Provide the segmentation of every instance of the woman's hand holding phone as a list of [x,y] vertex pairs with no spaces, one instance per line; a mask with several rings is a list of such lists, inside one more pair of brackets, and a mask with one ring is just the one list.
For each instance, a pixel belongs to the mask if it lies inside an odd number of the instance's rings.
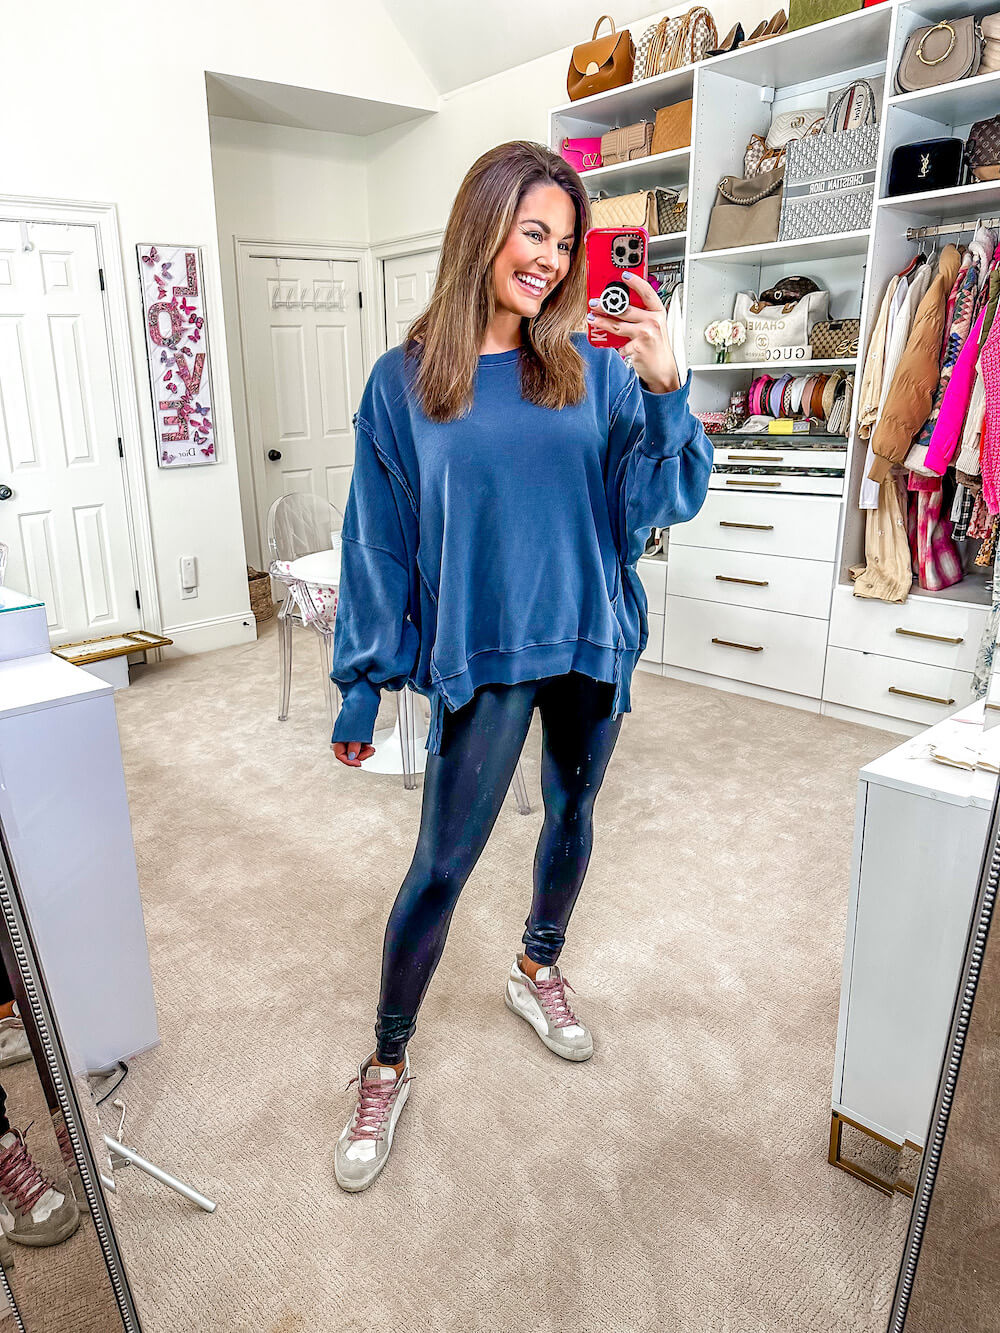
[[635,290],[643,302],[642,306],[630,305],[618,315],[613,317],[600,313],[598,298],[591,298],[588,319],[592,326],[630,339],[619,350],[623,358],[628,358],[640,379],[651,392],[662,393],[677,389],[680,383],[677,367],[666,332],[666,311],[655,290],[647,280],[629,271],[622,271],[621,278],[630,288]]
[[336,758],[347,766],[357,767],[362,765],[363,761],[375,753],[375,747],[369,743],[334,741],[332,745]]

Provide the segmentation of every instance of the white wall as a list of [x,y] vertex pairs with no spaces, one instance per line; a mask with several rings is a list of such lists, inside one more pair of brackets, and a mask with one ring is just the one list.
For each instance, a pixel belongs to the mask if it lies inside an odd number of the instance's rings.
[[[241,626],[248,602],[213,194],[205,70],[385,100],[434,105],[436,92],[376,0],[285,0],[278,9],[262,0],[211,0],[193,9],[167,10],[129,0],[99,0],[84,6],[73,0],[42,0],[6,7],[0,58],[0,124],[4,125],[0,185],[4,195],[114,202],[119,210],[132,344],[132,374],[138,399],[142,439],[126,443],[141,452],[147,480],[159,603],[148,615],[185,649],[210,647],[254,634]],[[157,468],[139,308],[135,244],[152,241],[193,244],[203,247],[220,463],[209,468],[161,471]],[[182,553],[198,556],[201,585],[197,600],[181,601],[177,561]]]
[[367,186],[369,150],[367,138],[211,117],[210,126],[222,285],[226,311],[226,328],[244,537],[249,561],[263,568],[253,493],[244,377],[239,336],[234,238],[267,242],[348,244],[365,245],[369,240]]

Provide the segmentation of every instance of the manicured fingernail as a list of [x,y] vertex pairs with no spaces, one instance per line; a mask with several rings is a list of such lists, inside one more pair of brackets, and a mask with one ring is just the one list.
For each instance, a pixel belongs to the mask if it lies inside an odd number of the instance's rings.
[[587,321],[594,321],[596,317],[594,312],[588,312],[587,317]]

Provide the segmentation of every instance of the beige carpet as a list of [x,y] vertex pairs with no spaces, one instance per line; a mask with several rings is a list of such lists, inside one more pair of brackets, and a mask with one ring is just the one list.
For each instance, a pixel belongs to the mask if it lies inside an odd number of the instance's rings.
[[596,807],[595,849],[562,962],[597,1043],[594,1059],[579,1066],[559,1061],[502,1004],[502,988],[530,901],[532,857],[541,821],[537,714],[523,755],[534,811],[523,818],[509,799],[464,894],[410,1050],[416,1077],[387,1171],[367,1194],[347,1197],[333,1184],[332,1145],[353,1102],[344,1086],[371,1047],[383,925],[415,844],[421,793],[332,759],[314,640],[299,632],[291,720],[276,722],[277,647],[272,625],[256,644],[141,669],[118,704],[163,1045],[135,1061],[126,1084],[129,1142],[219,1200],[210,1217],[133,1171],[123,1173],[114,1213],[147,1332],[405,1330],[729,1333],[882,1333],[908,1212],[825,1162],[857,768],[896,743],[891,735],[636,672],[633,705]]

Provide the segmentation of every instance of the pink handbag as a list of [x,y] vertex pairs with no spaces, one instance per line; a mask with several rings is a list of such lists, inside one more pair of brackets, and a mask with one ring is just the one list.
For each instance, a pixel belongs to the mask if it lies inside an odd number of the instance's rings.
[[580,138],[564,138],[559,153],[579,172],[595,169],[602,165],[601,148],[601,136]]

